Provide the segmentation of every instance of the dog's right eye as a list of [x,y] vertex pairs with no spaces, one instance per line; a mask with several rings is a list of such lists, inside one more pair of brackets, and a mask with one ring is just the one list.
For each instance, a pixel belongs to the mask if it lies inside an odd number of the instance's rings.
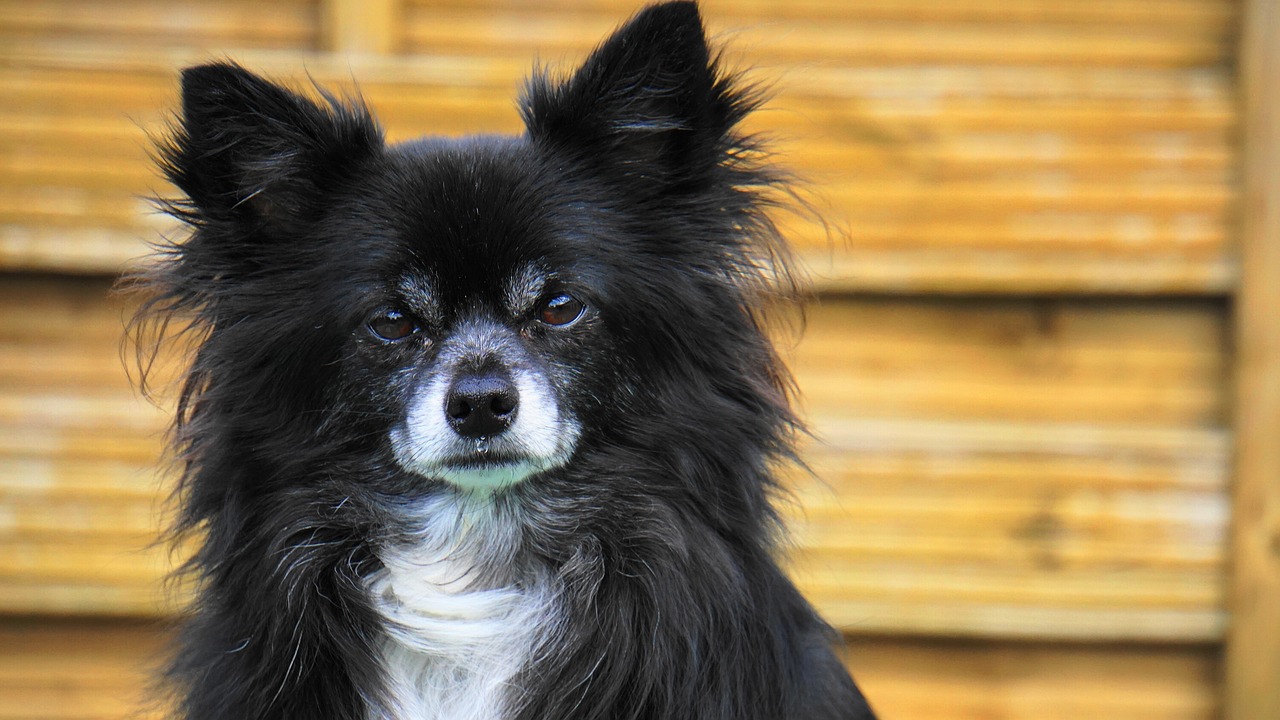
[[385,310],[380,313],[370,320],[367,325],[370,331],[379,338],[385,341],[399,341],[419,331],[419,326],[411,316],[395,310]]
[[566,327],[573,324],[584,314],[586,307],[583,302],[568,294],[562,293],[552,297],[545,301],[539,314],[539,320],[544,324],[555,327]]

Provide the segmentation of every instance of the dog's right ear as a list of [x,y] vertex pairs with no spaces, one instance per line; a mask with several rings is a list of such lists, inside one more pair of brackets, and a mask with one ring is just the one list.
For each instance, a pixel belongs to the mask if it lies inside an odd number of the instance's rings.
[[188,68],[182,75],[182,113],[172,137],[159,148],[160,161],[167,176],[190,200],[175,204],[178,213],[196,224],[232,222],[255,230],[284,231],[313,214],[325,193],[384,143],[380,129],[365,106],[324,94],[324,106],[233,64],[222,62]]
[[559,81],[543,70],[529,78],[520,106],[531,138],[582,160],[585,165],[610,177],[626,179],[629,191],[651,197],[682,186],[686,190],[705,186],[715,169],[732,163],[739,142],[732,132],[738,121],[757,104],[751,89],[736,87],[734,75],[722,71],[708,43],[696,2],[679,1],[654,4],[641,10],[591,53],[575,72]]

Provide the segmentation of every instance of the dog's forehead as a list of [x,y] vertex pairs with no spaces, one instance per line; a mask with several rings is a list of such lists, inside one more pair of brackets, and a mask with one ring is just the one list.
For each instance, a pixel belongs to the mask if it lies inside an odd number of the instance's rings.
[[552,288],[598,277],[595,234],[588,232],[587,205],[566,189],[566,179],[539,151],[522,138],[480,138],[461,140],[423,140],[397,147],[393,169],[385,176],[391,183],[385,210],[392,216],[401,247],[402,277],[396,290],[427,304],[436,316],[479,302],[520,315],[528,312]]
[[410,268],[400,278],[396,288],[397,294],[415,307],[418,312],[433,318],[442,318],[453,304],[474,304],[475,299],[497,299],[507,311],[515,315],[524,315],[544,296],[550,283],[556,280],[558,274],[545,268],[540,263],[528,262],[518,265],[509,272],[490,274],[484,286],[470,288],[470,292],[458,293],[455,288],[448,288],[435,273],[417,268]]

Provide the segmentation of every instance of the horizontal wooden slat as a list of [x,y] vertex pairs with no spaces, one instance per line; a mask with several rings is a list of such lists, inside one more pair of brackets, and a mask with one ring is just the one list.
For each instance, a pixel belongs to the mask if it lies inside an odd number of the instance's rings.
[[854,674],[882,719],[945,718],[952,720],[1074,720],[1085,717],[1112,720],[1212,720],[1221,711],[1216,686],[1220,663],[1216,650],[1205,646],[1149,646],[1007,643],[984,641],[952,642],[857,638],[850,639],[846,655]]
[[1167,427],[1221,427],[1225,421],[1226,329],[1218,303],[1144,301],[1125,305],[1065,300],[1015,301],[937,301],[831,297],[808,309],[805,340],[791,359],[801,382],[808,410],[816,417],[996,420],[1097,423],[1101,428],[1133,423]]
[[[803,451],[817,478],[795,474],[791,566],[823,613],[852,635],[849,661],[883,718],[1110,718],[1207,720],[1219,716],[1217,647],[1227,622],[1222,595],[1230,453],[1226,305],[1193,296],[1225,296],[1237,287],[1236,231],[1239,121],[1233,62],[1239,7],[1233,0],[953,0],[702,0],[703,13],[730,60],[779,90],[749,126],[774,138],[781,160],[803,177],[826,224],[782,218],[825,297],[809,315],[807,340],[791,354],[816,438]],[[388,43],[410,54],[381,58],[315,53],[321,23],[315,0],[162,3],[155,0],[0,0],[0,269],[38,271],[33,277],[0,276],[0,614],[155,616],[172,614],[187,595],[158,581],[180,556],[153,543],[165,514],[166,473],[156,463],[166,414],[137,399],[120,369],[118,340],[125,308],[98,279],[75,283],[37,273],[114,274],[160,235],[182,232],[144,199],[168,191],[149,165],[147,138],[174,108],[178,67],[226,55],[277,77],[347,86],[356,79],[396,140],[426,133],[520,132],[513,98],[534,57],[568,67],[638,5],[625,0],[406,0]],[[166,632],[132,622],[14,623],[0,623],[0,718],[133,717],[146,665],[157,657]],[[914,294],[1025,295],[1096,293],[1101,300],[908,300]]]
[[[1029,257],[1011,253],[995,258],[979,253],[939,251],[870,252],[848,251],[837,255],[814,251],[805,254],[806,266],[810,268],[817,286],[829,291],[859,291],[900,295],[923,294],[1003,294],[1026,295],[1038,293],[1128,295],[1192,295],[1225,292],[1237,282],[1238,268],[1234,260],[1214,253],[1203,259],[1177,254],[1127,258],[1104,257],[1058,252],[1039,254]],[[814,242],[822,235],[815,231]]]
[[154,456],[135,462],[99,458],[83,459],[60,456],[34,456],[22,457],[8,448],[2,448],[5,453],[0,460],[0,477],[7,479],[0,494],[19,500],[26,498],[38,498],[48,505],[61,501],[82,499],[89,503],[105,500],[131,499],[159,504],[164,491],[157,475]]
[[[1037,292],[1224,294],[1235,285],[1233,231],[1236,116],[1228,69],[1205,57],[1186,66],[1128,58],[969,61],[941,42],[938,58],[865,62],[822,48],[796,14],[753,5],[740,10],[705,8],[710,22],[755,24],[766,38],[734,36],[728,39],[779,93],[749,128],[777,138],[778,156],[804,180],[825,223],[784,217],[793,240],[814,263],[820,288],[882,292],[1018,293]],[[180,231],[142,198],[166,190],[147,160],[145,131],[161,132],[163,113],[173,109],[176,67],[208,58],[202,52],[126,50],[97,44],[70,49],[27,38],[0,52],[0,262],[9,267],[111,272],[144,252],[144,241]],[[539,44],[543,57],[570,63],[631,9],[607,1],[570,14],[555,3],[481,10],[454,4],[419,8],[422,20],[407,23],[449,36],[424,55],[377,58],[313,54],[303,59],[247,49],[235,57],[276,76],[301,78],[302,67],[321,82],[349,87],[353,77],[396,139],[431,133],[520,132],[513,98]],[[938,23],[960,33],[994,28],[1003,39],[974,42],[994,54],[1017,43],[1003,36],[1046,27],[1078,40],[1091,32],[1132,34],[1141,25],[1160,36],[1157,45],[1173,47],[1176,36],[1221,46],[1235,15],[1231,3],[1182,1],[1165,15],[1141,3],[1066,5],[1036,2],[1002,22],[986,0],[923,10],[889,1],[851,5],[845,20],[823,20],[822,31],[852,48],[863,47],[830,23],[898,22],[905,32],[935,33]],[[806,55],[800,59],[769,49],[776,40]],[[1051,46],[1053,41],[1030,36],[1029,46]]]
[[[1220,63],[1226,56],[1231,8],[1203,14],[1199,23],[1144,23],[1140,15],[1119,23],[1124,7],[1113,13],[1078,14],[1076,22],[1055,22],[1050,13],[1012,13],[997,21],[994,7],[969,3],[969,17],[955,11],[921,12],[902,4],[894,8],[872,3],[870,12],[859,12],[860,2],[842,12],[787,13],[785,17],[767,17],[762,13],[736,13],[732,3],[724,2],[723,9],[709,3],[705,10],[712,33],[728,31],[757,57],[786,62],[818,57],[828,62],[859,64],[979,63],[1021,64],[1050,63],[1157,66],[1184,66]],[[610,7],[568,12],[535,4],[504,6],[501,12],[479,13],[472,7],[410,6],[405,15],[406,47],[414,52],[503,52],[516,54],[538,52],[550,57],[591,48],[636,7],[618,2]]]
[[[1216,640],[1223,630],[1222,585],[1229,434],[1224,428],[1225,329],[1218,302],[940,301],[827,297],[807,313],[807,340],[788,353],[818,440],[804,450],[823,485],[798,480],[794,565],[807,591],[834,622],[848,629],[962,635],[1189,640]],[[7,578],[0,608],[27,610],[47,592],[50,608],[152,614],[165,606],[154,585],[168,562],[162,548],[148,546],[161,522],[163,487],[152,461],[159,453],[164,413],[136,398],[120,367],[119,340],[125,309],[118,297],[107,301],[105,282],[8,277],[0,287],[0,447],[0,577]]]
[[65,621],[54,623],[10,620],[0,624],[0,718],[7,720],[100,720],[132,718],[159,718],[164,715],[148,699],[147,687],[154,669],[158,667],[169,633],[160,626],[135,622]]
[[[1214,681],[1220,664],[1215,650],[1201,646],[1122,646],[930,641],[850,637],[845,654],[856,679],[881,717],[897,720],[1073,720],[1084,717],[1100,720],[1211,720],[1219,710]],[[9,720],[121,720],[147,708],[145,687],[153,668],[158,667],[171,632],[162,626],[132,622],[11,620],[0,625],[0,719]],[[158,709],[140,716],[161,717]]]
[[1225,429],[1225,322],[1216,303],[1172,302],[1093,303],[1076,301],[1008,302],[827,298],[807,314],[806,338],[790,358],[817,438],[802,453],[818,479],[797,476],[793,566],[805,591],[834,623],[854,631],[1014,637],[1213,641],[1224,632],[1223,587],[1230,433]]
[[818,424],[828,437],[839,432],[840,441],[805,454],[821,481],[801,482],[793,526],[796,549],[791,561],[805,591],[833,622],[852,630],[960,635],[1186,640],[1217,640],[1226,626],[1222,589],[1228,505],[1225,493],[1228,439],[1223,433],[1114,429],[1114,437],[1100,429],[1029,424],[866,422]]
[[275,0],[267,4],[250,0],[212,1],[184,0],[180,4],[158,0],[0,0],[0,43],[36,38],[43,41],[111,43],[126,47],[143,44],[153,48],[169,46],[192,46],[214,49],[227,47],[315,48],[317,42],[319,13],[316,0]]
[[[729,21],[763,21],[799,18],[826,17],[836,21],[902,19],[937,22],[981,22],[1012,26],[1029,23],[1042,24],[1103,24],[1181,27],[1204,32],[1207,27],[1218,33],[1226,33],[1238,16],[1238,5],[1231,0],[1052,0],[1023,0],[1015,5],[998,0],[950,0],[944,3],[921,3],[910,0],[794,0],[785,4],[773,0],[700,0],[704,15]],[[638,7],[632,0],[537,0],[533,2],[519,2],[515,0],[407,0],[405,5],[425,14],[447,10],[470,9],[481,15],[508,13],[517,8],[584,15],[606,15],[619,22]]]
[[108,281],[8,277],[0,279],[0,611],[148,615],[171,611],[178,596],[165,593],[160,581],[172,563],[168,549],[156,542],[166,511],[167,489],[159,458],[165,419],[162,411],[138,397],[126,376],[121,354],[126,307],[121,298],[108,296]]

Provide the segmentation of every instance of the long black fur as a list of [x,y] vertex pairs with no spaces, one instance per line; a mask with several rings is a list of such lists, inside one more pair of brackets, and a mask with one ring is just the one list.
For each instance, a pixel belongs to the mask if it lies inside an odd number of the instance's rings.
[[186,197],[168,205],[192,232],[165,248],[143,283],[152,296],[138,317],[140,325],[186,320],[199,345],[182,388],[173,444],[181,473],[177,534],[199,539],[188,569],[200,588],[167,676],[182,718],[362,718],[387,715],[376,649],[384,633],[364,583],[381,566],[373,547],[399,531],[397,507],[442,487],[398,467],[388,448],[388,430],[403,414],[412,389],[403,368],[428,362],[430,350],[376,348],[363,331],[370,309],[394,296],[406,270],[440,279],[445,333],[450,309],[493,308],[498,279],[534,260],[585,288],[597,320],[569,334],[527,336],[529,351],[567,378],[557,396],[582,421],[582,436],[568,465],[529,479],[494,498],[529,518],[515,562],[552,568],[567,616],[536,663],[522,672],[515,719],[700,720],[871,718],[871,712],[831,648],[833,637],[774,560],[780,528],[771,502],[776,466],[790,460],[797,422],[789,409],[789,378],[765,336],[760,308],[787,283],[786,250],[765,211],[785,188],[758,148],[735,128],[758,99],[709,54],[696,5],[675,1],[642,10],[565,79],[535,72],[520,101],[527,134],[386,145],[372,115],[359,102],[327,95],[318,103],[225,62],[191,68],[182,74],[182,116],[159,153],[165,173]]

